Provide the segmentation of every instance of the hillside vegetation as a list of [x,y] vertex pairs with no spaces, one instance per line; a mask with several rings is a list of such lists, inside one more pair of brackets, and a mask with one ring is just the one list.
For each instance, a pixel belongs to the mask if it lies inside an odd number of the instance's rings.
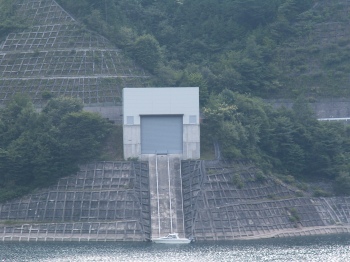
[[328,181],[335,186],[337,194],[350,194],[350,127],[341,123],[334,123],[318,121],[306,102],[301,98],[297,100],[291,110],[283,108],[275,110],[265,104],[262,100],[233,92],[225,89],[220,95],[210,97],[208,104],[203,110],[206,118],[201,127],[204,134],[202,140],[218,141],[221,146],[222,152],[226,159],[252,159],[261,169],[266,174],[274,173],[284,175],[287,180],[294,177],[301,181]]
[[5,108],[0,109],[0,201],[20,196],[34,189],[51,185],[61,177],[71,175],[79,170],[78,165],[83,164],[98,158],[101,154],[101,148],[112,126],[106,120],[95,114],[82,111],[83,105],[80,101],[69,98],[51,98],[41,112],[37,112],[33,105],[27,97],[18,94]]
[[[202,127],[202,141],[217,141],[226,160],[241,158],[250,158],[266,173],[277,173],[293,179],[314,180],[326,179],[334,183],[337,194],[350,194],[350,128],[341,124],[318,122],[306,103],[322,97],[349,97],[350,41],[349,17],[350,3],[346,1],[307,0],[146,0],[57,0],[62,6],[88,29],[102,34],[156,78],[152,86],[199,86],[201,107],[205,118]],[[80,112],[67,112],[68,116],[62,115],[58,122],[47,115],[53,102],[48,103],[49,108],[37,114],[28,101],[22,103],[23,110],[14,116],[16,134],[0,141],[1,158],[0,173],[3,177],[0,187],[9,189],[13,185],[33,188],[44,184],[45,178],[61,176],[73,172],[78,164],[98,156],[95,145],[102,143],[107,127],[101,120]],[[81,151],[92,152],[77,159],[78,152],[70,148],[74,140],[60,140],[52,135],[66,133],[80,139],[77,129],[69,129],[77,117],[85,117],[98,123],[87,138],[92,140],[76,147]],[[9,33],[22,30],[25,17],[17,18],[11,0],[0,0],[0,40]],[[295,107],[291,110],[284,109],[274,110],[263,102],[260,98],[282,98],[295,99]],[[35,158],[25,150],[26,154],[18,153],[22,147],[40,152],[39,156],[47,157],[47,150],[62,157],[72,156],[72,162],[62,166],[62,162],[71,158]],[[7,128],[8,114],[20,100],[15,100],[0,114],[0,123]],[[37,146],[34,137],[47,138],[55,147],[46,147],[43,140]],[[21,132],[31,126],[29,134]],[[27,115],[31,117],[29,121],[23,121]],[[1,137],[8,133],[1,129]],[[34,143],[23,146],[28,140]],[[61,149],[73,151],[66,154]],[[37,163],[45,163],[38,169]],[[18,167],[29,168],[25,172]],[[28,135],[29,140],[19,137]],[[30,123],[37,123],[42,129]]]
[[[101,1],[89,0],[57,0],[65,9],[89,29],[102,34],[125,52],[144,68],[157,77],[153,85],[166,86],[199,86],[201,90],[201,103],[205,103],[210,93],[218,94],[225,89],[241,93],[247,93],[264,98],[295,98],[301,95],[314,99],[321,97],[339,97],[350,96],[348,71],[350,67],[350,38],[349,19],[350,3],[342,0],[218,0],[166,0],[162,1],[148,0],[105,0]],[[16,15],[15,1],[0,0],[0,39],[4,39],[8,33],[22,30],[31,25],[25,17]]]
[[[341,187],[337,193],[349,193],[349,128],[342,125],[318,122],[306,104],[320,97],[332,97],[349,96],[348,70],[350,66],[350,61],[347,57],[350,49],[350,31],[346,29],[350,19],[346,12],[350,10],[350,4],[343,1],[309,0],[168,0],[161,1],[149,0],[107,0],[98,2],[91,0],[59,0],[58,2],[78,18],[89,28],[100,32],[125,51],[141,65],[157,76],[156,86],[200,86],[200,100],[205,118],[202,140],[218,140],[226,159],[239,158],[252,158],[266,172],[276,172],[297,177],[301,179],[329,179]],[[298,99],[293,110],[282,109],[274,111],[256,97]]]
[[265,98],[278,97],[294,98],[302,94],[314,98],[326,96],[349,96],[348,79],[350,40],[350,32],[348,28],[350,4],[346,1],[308,0],[168,0],[161,1],[149,0],[106,0],[102,1],[86,0],[58,0],[60,4],[85,23],[87,27],[102,33],[146,68],[158,76],[158,84],[162,86],[200,86],[203,100],[207,92],[218,93],[225,89],[248,93]]
[[0,39],[4,38],[8,33],[25,28],[24,18],[22,17],[15,16],[15,8],[13,4],[13,1],[9,0],[1,0],[0,3]]

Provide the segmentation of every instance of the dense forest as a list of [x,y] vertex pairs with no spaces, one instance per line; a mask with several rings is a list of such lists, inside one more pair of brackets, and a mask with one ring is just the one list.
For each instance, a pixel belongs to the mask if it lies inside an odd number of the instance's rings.
[[82,111],[84,105],[78,100],[70,98],[50,98],[41,112],[36,110],[28,97],[18,94],[6,107],[0,109],[0,201],[20,196],[34,189],[51,185],[61,177],[71,175],[79,170],[79,164],[84,164],[88,161],[96,160],[101,154],[101,149],[111,129],[111,124],[99,115]]
[[[323,44],[316,32],[321,32],[324,25],[350,22],[348,15],[340,15],[341,5],[322,0],[103,0],[56,0],[88,29],[100,33],[112,42],[151,74],[155,76],[153,86],[199,86],[201,109],[205,118],[201,130],[203,149],[214,140],[219,143],[225,159],[252,159],[265,174],[279,174],[290,180],[314,181],[325,180],[333,183],[338,194],[350,194],[350,128],[342,124],[317,121],[308,104],[322,97],[350,97],[348,72],[350,68],[350,34]],[[109,130],[108,124],[93,115],[83,113],[78,102],[59,98],[49,100],[41,114],[36,112],[30,102],[24,98],[16,98],[0,112],[0,188],[5,200],[10,192],[2,189],[16,186],[19,190],[46,185],[48,177],[62,176],[74,172],[78,164],[98,156],[98,149]],[[1,0],[0,5],[0,38],[13,31],[20,30],[26,25],[15,14],[10,0]],[[286,98],[295,100],[294,107],[290,109],[283,108],[275,110],[264,102],[264,98]],[[70,110],[58,113],[67,102]],[[37,158],[29,153],[38,151]],[[84,127],[84,136],[78,135]],[[45,162],[51,166],[40,165]],[[72,129],[73,123],[79,124]],[[63,132],[70,135],[62,136]]]
[[[346,7],[337,1],[313,0],[168,0],[161,1],[151,0],[106,0],[102,1],[86,0],[57,0],[63,7],[85,24],[88,28],[101,33],[130,55],[141,65],[157,76],[157,84],[163,86],[186,86],[193,85],[200,86],[204,99],[207,92],[217,94],[226,89],[265,98],[276,97],[296,98],[300,95],[306,95],[311,99],[327,96],[349,96],[349,90],[344,85],[349,86],[348,72],[350,65],[348,61],[350,46],[350,34],[343,33],[350,19],[346,14]],[[327,38],[328,33],[330,41],[323,43],[323,39]],[[343,8],[345,13],[339,12]],[[338,34],[343,36],[334,38]]]
[[202,126],[203,138],[208,141],[214,140],[219,141],[224,155],[227,159],[235,159],[248,158],[254,160],[265,174],[280,174],[284,180],[293,179],[306,182],[317,181],[323,181],[334,182],[337,194],[349,194],[350,190],[350,127],[341,123],[334,123],[318,121],[313,112],[303,98],[297,99],[292,109],[283,108],[275,110],[260,99],[239,94],[229,90],[225,90],[218,95],[210,97],[208,104],[203,110],[206,118]]

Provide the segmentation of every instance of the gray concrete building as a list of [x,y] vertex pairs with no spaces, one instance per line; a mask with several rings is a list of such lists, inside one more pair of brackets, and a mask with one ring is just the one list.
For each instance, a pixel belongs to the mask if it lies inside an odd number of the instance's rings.
[[123,88],[123,132],[124,158],[143,158],[144,156],[156,154],[180,155],[182,159],[196,159],[200,158],[200,132],[199,97],[199,87],[189,87],[185,88]]

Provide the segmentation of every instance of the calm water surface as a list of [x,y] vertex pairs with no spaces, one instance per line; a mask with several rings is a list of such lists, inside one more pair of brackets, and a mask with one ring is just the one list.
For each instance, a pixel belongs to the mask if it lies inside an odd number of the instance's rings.
[[14,261],[18,262],[25,261],[46,262],[77,261],[81,262],[90,261],[140,261],[144,262],[175,261],[195,262],[200,261],[209,262],[213,261],[217,262],[226,261],[245,261],[250,262],[259,261],[322,261],[326,262],[343,261],[350,261],[350,235],[334,235],[332,236],[302,237],[296,238],[240,241],[220,242],[199,242],[186,245],[166,245],[147,243],[91,243],[60,242],[40,243],[34,243],[30,242],[22,243],[0,243],[0,261]]

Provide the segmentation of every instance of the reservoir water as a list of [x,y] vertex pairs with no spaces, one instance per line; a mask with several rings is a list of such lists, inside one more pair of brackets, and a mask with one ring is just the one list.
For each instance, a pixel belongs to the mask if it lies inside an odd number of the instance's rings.
[[202,261],[206,262],[237,261],[241,262],[270,261],[322,261],[327,262],[350,261],[350,235],[333,235],[329,236],[316,236],[292,238],[239,241],[205,242],[198,242],[187,245],[169,245],[155,244],[144,242],[140,243],[130,242],[48,242],[6,242],[0,243],[0,261],[13,262],[31,261],[40,262],[63,262],[110,261],[140,261],[144,262],[173,261],[198,262]]

